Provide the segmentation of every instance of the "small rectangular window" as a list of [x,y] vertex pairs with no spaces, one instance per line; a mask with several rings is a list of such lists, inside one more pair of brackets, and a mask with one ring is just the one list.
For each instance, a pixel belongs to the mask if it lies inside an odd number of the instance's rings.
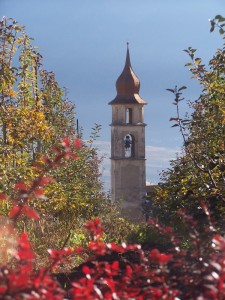
[[126,124],[131,124],[132,122],[132,109],[130,108],[126,108]]

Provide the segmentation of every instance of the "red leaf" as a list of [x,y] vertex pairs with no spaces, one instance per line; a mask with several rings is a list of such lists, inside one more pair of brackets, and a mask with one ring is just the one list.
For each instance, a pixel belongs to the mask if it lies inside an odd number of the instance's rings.
[[77,149],[81,148],[82,144],[82,143],[81,139],[77,138],[74,140],[74,145],[76,149]]
[[42,189],[36,189],[34,192],[35,195],[40,196],[44,195],[44,190]]
[[62,140],[62,145],[65,147],[69,147],[70,145],[70,140],[66,137],[65,136]]
[[34,253],[33,251],[27,235],[25,232],[23,232],[20,237],[19,240],[19,248],[17,254],[17,255],[19,259],[30,260],[34,258]]
[[[162,295],[162,291],[160,289],[153,287],[151,287],[151,291],[153,296],[155,296],[154,299],[161,299]],[[155,298],[156,297],[158,298]]]
[[15,216],[18,214],[18,215],[21,214],[22,209],[23,208],[17,205],[13,206],[13,207],[9,212],[9,217],[13,218]]
[[84,265],[82,269],[83,273],[85,273],[87,275],[91,273],[91,271],[89,267],[85,266]]
[[4,294],[6,292],[7,288],[7,286],[0,286],[0,294]]
[[96,218],[94,222],[95,224],[96,225],[100,225],[101,223],[101,221],[98,217],[97,220]]
[[76,154],[71,153],[69,156],[69,158],[76,160],[80,157]]
[[7,198],[5,194],[1,193],[0,194],[0,200],[5,200]]
[[118,261],[114,261],[112,264],[112,266],[111,266],[113,270],[118,271],[119,269],[119,262]]
[[160,264],[165,264],[169,262],[172,258],[172,255],[168,254],[160,253],[161,252],[157,249],[152,249],[149,254],[150,259],[151,259],[155,262],[159,263]]
[[23,272],[23,270],[21,270],[21,273],[13,278],[13,282],[17,288],[17,289],[21,288],[21,289],[25,288],[28,284],[29,280],[29,278],[28,274]]
[[16,183],[14,186],[15,189],[22,191],[28,191],[29,187],[23,182],[19,182],[21,183]]
[[173,231],[171,227],[165,227],[165,232],[170,233]]
[[26,205],[24,205],[22,210],[26,215],[28,217],[32,219],[38,219],[39,217],[39,215],[34,211],[36,210],[32,210],[34,209]]
[[[113,279],[109,278],[104,278],[104,280],[110,288],[113,293],[115,292],[115,281],[114,283]],[[107,299],[111,299],[111,294],[110,297]]]
[[160,257],[159,258],[159,263],[164,264],[169,263],[167,262],[171,261],[172,257],[172,255],[161,253]]
[[46,157],[42,157],[41,160],[45,163],[50,164],[51,162],[51,160]]
[[54,180],[52,178],[48,177],[42,177],[41,179],[40,177],[39,184],[41,186],[43,186],[48,184],[52,182]]
[[131,276],[133,272],[132,268],[128,265],[126,265],[126,274],[129,276]]
[[57,154],[60,154],[61,152],[61,151],[59,147],[53,147],[52,149],[52,153],[53,152]]

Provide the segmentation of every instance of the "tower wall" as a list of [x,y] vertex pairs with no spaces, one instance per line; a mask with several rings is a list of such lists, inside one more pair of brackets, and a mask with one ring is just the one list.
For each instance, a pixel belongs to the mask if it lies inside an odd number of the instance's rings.
[[[132,105],[127,106],[121,105],[112,106],[111,142],[111,179],[112,201],[120,201],[120,205],[122,214],[135,221],[143,219],[141,207],[142,200],[146,193],[146,182],[145,159],[145,125],[143,122],[143,105]],[[125,143],[125,139],[128,134],[133,138],[133,152],[130,157],[126,157]],[[132,109],[132,123],[126,123],[125,113],[127,108]]]
[[141,220],[143,217],[141,207],[142,200],[146,193],[146,187],[145,164],[145,160],[137,160],[133,159],[129,160],[125,160],[117,159],[119,160],[111,159],[111,170],[112,196],[113,200],[120,201],[120,205],[122,214],[135,221]]
[[139,96],[140,82],[133,70],[130,63],[129,49],[127,47],[127,54],[124,68],[116,83],[117,92],[117,96],[109,103],[112,107],[111,140],[111,183],[112,201],[120,201],[121,213],[136,222],[143,219],[141,204],[146,193],[146,181],[145,158],[145,134],[144,111],[143,106],[148,103]]

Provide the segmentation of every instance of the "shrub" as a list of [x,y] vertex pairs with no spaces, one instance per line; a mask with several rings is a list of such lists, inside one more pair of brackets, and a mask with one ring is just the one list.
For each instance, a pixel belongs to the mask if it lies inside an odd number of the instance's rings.
[[[123,243],[119,244],[105,242],[103,238],[104,231],[99,219],[93,220],[86,223],[85,228],[89,231],[90,241],[82,246],[64,247],[57,250],[49,250],[49,259],[45,267],[35,268],[35,255],[26,233],[22,233],[14,244],[7,243],[7,237],[4,238],[4,249],[8,256],[8,263],[1,262],[0,275],[0,299],[67,299],[136,299],[140,300],[149,299],[164,299],[168,300],[183,299],[225,299],[225,239],[216,233],[215,227],[212,223],[209,212],[204,202],[202,202],[202,216],[205,226],[201,220],[198,222],[184,211],[179,213],[188,225],[189,229],[189,240],[185,241],[174,233],[172,227],[163,227],[156,220],[150,219],[148,227],[157,229],[160,235],[165,235],[170,241],[170,248],[163,252],[155,248],[143,251],[140,245]],[[13,225],[24,215],[31,219],[38,219],[40,215],[28,204],[33,195],[39,196],[44,193],[43,188],[53,180],[45,176],[44,172],[29,186],[21,182],[14,186],[18,196],[12,200],[12,206],[8,214],[12,224],[5,218],[5,229],[9,235],[15,236]],[[62,160],[70,158],[74,159],[78,158],[75,154],[77,147],[73,148],[66,138],[62,143],[63,149],[51,160],[43,159],[50,169],[61,164]],[[56,274],[62,264],[77,256],[88,256],[87,261],[67,274]],[[5,194],[0,194],[0,198],[3,202],[7,198]],[[184,247],[184,241],[189,246]]]

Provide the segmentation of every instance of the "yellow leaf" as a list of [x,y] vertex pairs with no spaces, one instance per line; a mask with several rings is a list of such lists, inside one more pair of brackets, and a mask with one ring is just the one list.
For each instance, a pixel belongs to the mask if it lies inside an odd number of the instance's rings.
[[200,58],[196,58],[195,60],[195,64],[198,65],[201,63],[201,59]]

